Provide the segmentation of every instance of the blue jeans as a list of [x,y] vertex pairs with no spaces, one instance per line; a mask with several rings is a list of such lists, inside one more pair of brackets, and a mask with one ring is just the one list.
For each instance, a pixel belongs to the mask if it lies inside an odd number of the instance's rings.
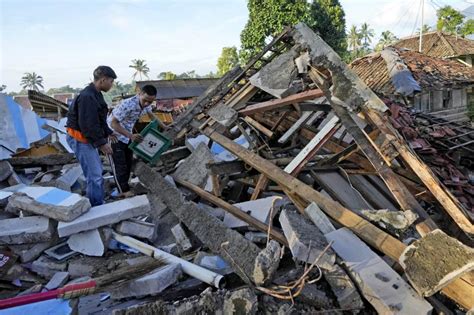
[[98,149],[89,144],[83,143],[78,141],[69,135],[67,135],[67,142],[75,154],[80,163],[83,173],[86,178],[87,185],[86,190],[86,195],[92,206],[97,206],[103,204],[104,200],[104,181],[102,176],[103,170],[102,163],[99,154]]

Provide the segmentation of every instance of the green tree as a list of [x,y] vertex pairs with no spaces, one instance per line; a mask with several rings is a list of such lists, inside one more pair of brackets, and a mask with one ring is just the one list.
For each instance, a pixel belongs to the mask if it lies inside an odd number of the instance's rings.
[[372,39],[374,36],[374,31],[372,28],[371,30],[369,26],[367,23],[363,23],[361,26],[360,31],[360,35],[362,42],[363,40],[363,45],[364,49],[368,50],[369,49],[369,45],[372,41]]
[[449,33],[454,34],[458,33],[458,31],[462,26],[465,16],[455,9],[448,5],[441,8],[437,11],[437,30],[442,31]]
[[217,74],[220,76],[224,75],[227,72],[237,65],[239,61],[237,50],[238,49],[234,46],[230,47],[223,47],[222,50],[220,57],[218,58],[217,65]]
[[[431,31],[432,29],[429,25],[425,24],[422,27],[423,34],[424,34]],[[420,33],[420,28],[417,28],[416,34],[419,35]]]
[[135,59],[131,61],[132,63],[129,67],[134,69],[136,71],[135,72],[132,77],[133,79],[134,80],[135,80],[137,75],[141,78],[139,79],[142,80],[142,75],[148,78],[148,74],[150,70],[148,66],[146,65],[146,61],[141,59]]
[[158,75],[158,79],[165,80],[173,80],[177,78],[177,75],[174,73],[170,71],[166,71],[168,72],[162,72]]
[[462,36],[466,36],[474,34],[474,20],[472,19],[468,19],[468,20],[464,22],[460,29],[460,33]]
[[79,88],[74,88],[68,85],[65,86],[57,88],[51,88],[45,93],[50,95],[52,94],[65,93],[78,93],[83,89]]
[[310,15],[311,20],[307,24],[320,35],[326,42],[330,46],[340,55],[345,55],[347,52],[347,45],[345,27],[346,24],[345,19],[345,14],[339,0],[313,0],[311,4]]
[[39,75],[38,75],[34,72],[30,73],[25,73],[23,77],[21,79],[21,85],[23,89],[29,89],[37,91],[39,91],[39,87],[41,87],[41,89],[44,89],[43,84],[43,77]]
[[356,51],[360,49],[361,45],[361,35],[355,25],[352,25],[347,35],[347,41],[349,50],[354,51]]
[[382,50],[393,43],[399,39],[390,31],[388,30],[381,33],[381,36],[375,48],[376,51],[380,51]]
[[242,65],[248,61],[251,55],[262,50],[265,45],[265,41],[268,36],[275,35],[283,31],[285,26],[291,26],[300,22],[304,22],[320,35],[326,41],[339,53],[345,52],[345,35],[342,31],[345,27],[344,13],[340,5],[338,0],[313,0],[309,2],[306,0],[248,0],[249,18],[240,36],[241,40],[241,46],[240,57]]

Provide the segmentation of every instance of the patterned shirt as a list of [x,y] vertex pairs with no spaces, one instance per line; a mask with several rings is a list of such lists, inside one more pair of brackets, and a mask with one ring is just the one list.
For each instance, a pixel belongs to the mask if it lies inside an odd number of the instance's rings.
[[[117,119],[121,126],[131,133],[134,125],[141,116],[147,113],[152,113],[152,109],[151,106],[147,106],[144,110],[140,107],[138,94],[136,96],[123,100],[120,104],[113,109],[112,113],[108,116],[107,121],[111,128],[112,119],[112,115]],[[119,141],[128,144],[130,139],[114,131],[114,135],[116,135]]]

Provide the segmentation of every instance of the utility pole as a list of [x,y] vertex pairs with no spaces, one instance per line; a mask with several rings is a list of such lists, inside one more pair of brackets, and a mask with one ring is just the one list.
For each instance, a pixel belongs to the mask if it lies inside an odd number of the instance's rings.
[[422,50],[423,32],[424,20],[424,0],[420,0],[421,2],[421,22],[420,29],[419,46],[419,51],[421,54]]

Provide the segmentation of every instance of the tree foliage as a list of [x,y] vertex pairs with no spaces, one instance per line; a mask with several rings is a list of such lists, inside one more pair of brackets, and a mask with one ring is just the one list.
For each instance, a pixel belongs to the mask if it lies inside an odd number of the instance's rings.
[[437,30],[445,32],[452,34],[458,34],[462,36],[470,35],[474,33],[474,20],[472,19],[465,20],[465,16],[460,12],[448,5],[441,8],[437,11]]
[[140,80],[142,80],[142,76],[144,76],[147,78],[148,78],[148,74],[150,70],[148,66],[146,65],[146,61],[141,59],[135,59],[131,61],[132,63],[129,67],[134,69],[136,71],[135,72],[132,77],[133,79],[134,80],[135,80],[137,75],[139,76]]
[[381,36],[375,48],[376,51],[380,51],[384,49],[386,47],[397,41],[399,39],[390,31],[388,30],[381,33]]
[[23,77],[22,76],[21,81],[20,85],[21,85],[23,89],[30,89],[32,90],[39,91],[39,88],[43,89],[43,77],[33,72],[29,73],[25,73]]
[[251,55],[262,50],[265,45],[265,41],[268,36],[275,35],[283,31],[285,26],[292,26],[300,22],[304,22],[314,30],[336,50],[340,54],[345,53],[345,21],[344,12],[338,0],[313,0],[309,2],[306,0],[248,0],[249,18],[241,34],[241,46],[240,57],[243,64],[247,62]]
[[238,49],[234,46],[230,47],[223,47],[222,50],[220,57],[218,58],[217,65],[217,74],[220,76],[224,75],[227,72],[237,65],[239,61],[237,50]]
[[374,30],[370,28],[370,27],[367,23],[363,23],[361,26],[360,31],[360,35],[361,39],[363,42],[363,46],[365,49],[369,49],[369,46],[372,41],[372,39],[374,36]]
[[83,89],[79,88],[74,88],[69,85],[67,85],[62,87],[56,88],[51,88],[45,93],[49,95],[61,93],[78,93]]

